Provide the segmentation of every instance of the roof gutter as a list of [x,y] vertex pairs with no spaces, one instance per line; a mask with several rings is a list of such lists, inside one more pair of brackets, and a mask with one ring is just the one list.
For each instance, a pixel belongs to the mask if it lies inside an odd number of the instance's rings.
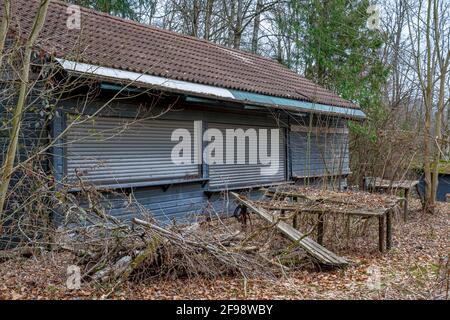
[[246,105],[250,105],[280,109],[296,112],[308,112],[312,113],[333,115],[361,120],[365,119],[365,115],[362,110],[314,103],[291,99],[276,97],[217,87],[161,77],[106,67],[99,66],[62,59],[56,58],[61,67],[68,72],[79,74],[83,76],[98,78],[115,82],[126,83],[127,87],[142,86],[149,87],[182,94],[189,94],[209,99],[217,99],[237,103],[242,103]]

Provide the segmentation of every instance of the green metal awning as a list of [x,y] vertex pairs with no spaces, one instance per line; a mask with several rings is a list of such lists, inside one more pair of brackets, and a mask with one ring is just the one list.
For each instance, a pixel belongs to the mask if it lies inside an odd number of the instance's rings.
[[273,105],[281,107],[298,108],[298,111],[306,111],[322,113],[330,113],[343,115],[348,117],[365,118],[366,116],[362,110],[356,109],[314,103],[291,99],[270,96],[235,90],[229,90],[235,98],[237,100],[244,101],[250,104],[255,103],[265,105]]

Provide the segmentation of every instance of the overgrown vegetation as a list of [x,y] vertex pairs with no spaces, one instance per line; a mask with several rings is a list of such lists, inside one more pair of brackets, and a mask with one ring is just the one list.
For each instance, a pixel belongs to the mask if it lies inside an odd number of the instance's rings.
[[[83,6],[198,37],[237,49],[247,50],[273,58],[317,83],[360,105],[368,117],[364,123],[349,122],[352,175],[348,181],[355,189],[363,187],[363,178],[371,175],[400,181],[417,175],[417,167],[423,170],[426,190],[422,211],[436,214],[443,222],[438,234],[439,242],[448,230],[448,206],[438,206],[435,201],[438,175],[446,172],[450,154],[450,112],[449,83],[450,47],[449,38],[450,4],[440,0],[424,0],[414,3],[385,1],[380,4],[383,11],[380,30],[369,30],[367,26],[369,1],[275,1],[155,0],[151,1],[68,1]],[[56,181],[52,168],[43,164],[56,148],[64,145],[63,138],[70,126],[59,136],[51,136],[48,129],[53,119],[59,117],[57,102],[81,87],[90,89],[80,99],[80,109],[86,108],[98,92],[89,80],[81,79],[61,80],[61,75],[49,56],[43,57],[34,47],[45,17],[49,0],[43,0],[30,35],[24,42],[8,34],[11,1],[3,0],[0,30],[0,60],[2,121],[1,136],[5,151],[2,157],[0,196],[0,260],[15,260],[25,256],[70,253],[70,262],[82,266],[84,280],[100,285],[103,297],[114,296],[119,286],[160,277],[176,279],[198,278],[210,281],[233,276],[249,279],[288,278],[288,272],[297,272],[317,266],[298,248],[276,233],[273,227],[260,224],[244,225],[233,218],[226,219],[212,209],[192,224],[164,223],[154,219],[151,212],[134,199],[132,192],[110,191],[101,192],[78,176],[79,181]],[[400,297],[448,299],[448,256],[444,255],[445,244],[426,258],[431,260],[425,266],[408,264],[409,270],[401,271],[422,285],[417,286],[421,292],[409,292]],[[353,221],[340,218],[326,218],[332,232],[329,238],[338,250],[352,250],[358,243],[374,239],[372,222],[368,219]],[[131,221],[118,220],[108,213],[111,194],[137,217]],[[94,119],[98,112],[122,96],[126,90],[121,90],[92,116],[75,118],[74,124]],[[300,226],[309,230],[316,228],[316,222],[304,215]],[[158,117],[168,109],[156,114],[143,114],[132,121]],[[396,280],[386,279],[393,289]],[[27,120],[30,113],[40,118]],[[397,238],[409,240],[408,233]],[[416,219],[424,219],[416,209]],[[43,101],[43,106],[36,106],[36,101]]]

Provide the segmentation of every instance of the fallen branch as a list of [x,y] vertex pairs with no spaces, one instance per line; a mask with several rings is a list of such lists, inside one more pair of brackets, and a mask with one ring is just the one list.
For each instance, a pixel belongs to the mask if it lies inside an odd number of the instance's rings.
[[265,210],[254,205],[252,201],[248,200],[244,197],[232,192],[231,195],[239,202],[247,207],[270,224],[274,224],[279,231],[280,231],[291,240],[297,243],[312,257],[320,263],[327,265],[343,267],[349,263],[344,258],[340,257],[317,243],[308,237],[292,227],[283,221],[279,221],[271,214]]

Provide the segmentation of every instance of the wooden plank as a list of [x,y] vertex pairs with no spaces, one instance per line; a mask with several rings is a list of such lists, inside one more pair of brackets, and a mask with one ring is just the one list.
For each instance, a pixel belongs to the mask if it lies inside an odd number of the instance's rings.
[[262,189],[266,191],[266,195],[269,196],[276,196],[274,195],[280,196],[289,197],[293,198],[294,197],[306,200],[314,201],[305,195],[299,193],[286,191],[281,191],[274,189],[270,188],[268,189]]
[[348,265],[348,261],[325,248],[297,230],[291,227],[290,225],[283,221],[277,220],[273,215],[262,208],[257,207],[253,202],[231,191],[231,194],[237,201],[246,206],[252,211],[258,215],[267,222],[275,225],[279,231],[292,241],[297,243],[312,257],[319,262],[326,265],[342,267]]
[[361,216],[379,216],[384,214],[385,210],[372,211],[358,210],[332,209],[334,208],[325,209],[321,208],[314,209],[316,208],[304,208],[294,205],[279,205],[268,203],[266,204],[262,203],[258,203],[259,206],[265,208],[263,209],[272,210],[297,211],[304,213],[318,214],[322,213],[337,214],[343,214]]
[[294,181],[280,181],[282,182],[269,183],[261,184],[257,184],[241,186],[236,186],[232,187],[228,186],[220,187],[215,188],[215,187],[205,190],[205,192],[210,193],[217,193],[227,191],[235,190],[256,189],[265,190],[266,188],[267,187],[272,186],[277,186],[290,185],[294,184]]
[[[330,198],[324,197],[309,197],[301,193],[289,191],[275,191],[272,189],[264,189],[267,196],[273,196],[275,195],[279,197],[292,198],[296,197],[298,199],[302,199],[308,201],[312,203],[317,203],[319,204],[324,202],[331,204],[337,204],[348,205],[349,203],[345,201],[337,199]],[[385,209],[381,210],[382,209],[374,211],[368,210],[356,210],[353,212],[363,212],[363,216],[365,211],[370,213],[373,212],[377,215],[384,213]],[[391,207],[397,205],[398,201],[390,204]],[[339,213],[344,213],[343,211]],[[348,210],[344,210],[348,212]]]
[[410,189],[417,185],[420,182],[417,180],[410,180],[394,181],[390,180],[382,179],[378,177],[365,177],[365,180],[369,188],[391,189]]

